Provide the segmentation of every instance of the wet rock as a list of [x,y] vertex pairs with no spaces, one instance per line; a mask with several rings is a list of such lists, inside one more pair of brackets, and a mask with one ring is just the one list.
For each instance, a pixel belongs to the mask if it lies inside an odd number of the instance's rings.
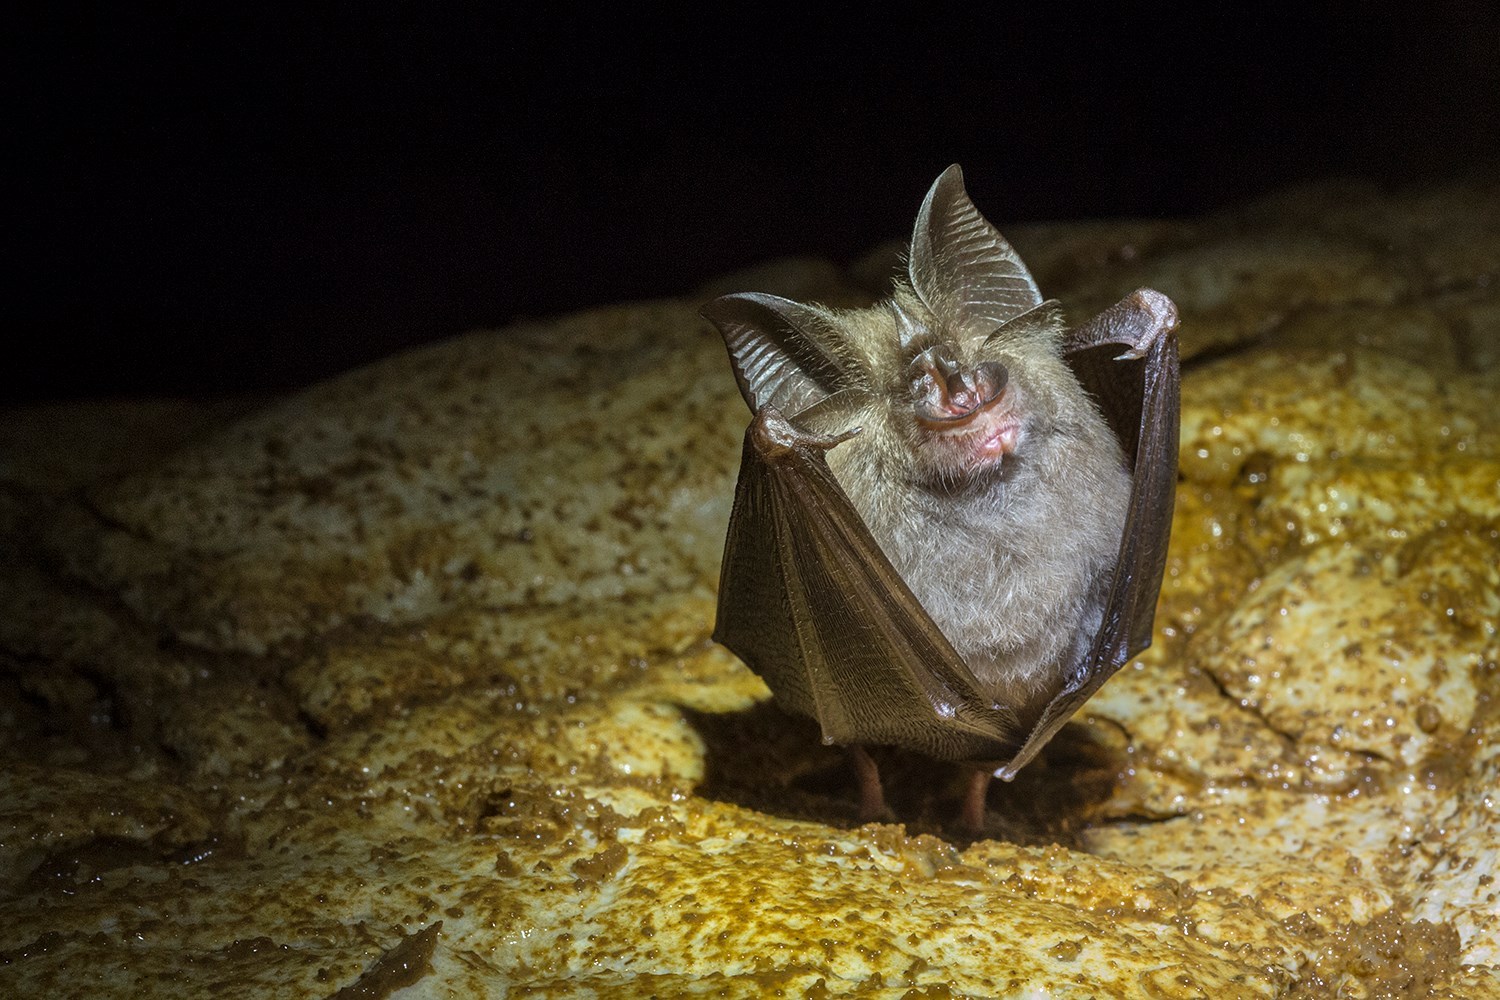
[[[853,776],[808,726],[771,710],[764,685],[710,639],[718,561],[746,413],[697,301],[639,303],[459,338],[383,362],[255,410],[150,403],[9,413],[0,434],[0,788],[0,984],[8,996],[332,995],[343,989],[444,995],[999,996],[1040,989],[1062,996],[1500,996],[1500,420],[1500,187],[1458,183],[1396,194],[1354,184],[1301,188],[1209,219],[1032,226],[1010,233],[1046,291],[1080,317],[1147,283],[1174,296],[1184,316],[1182,483],[1154,647],[1110,681],[1036,763],[991,795],[987,835],[969,842],[948,828],[964,775],[911,754],[884,753],[900,825],[856,826]],[[849,303],[877,293],[892,256],[882,249],[843,274],[825,262],[780,263],[759,273],[779,289],[813,288]]]

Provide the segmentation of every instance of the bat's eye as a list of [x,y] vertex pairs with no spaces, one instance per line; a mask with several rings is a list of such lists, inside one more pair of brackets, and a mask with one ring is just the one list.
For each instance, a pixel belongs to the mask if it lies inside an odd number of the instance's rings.
[[964,424],[1003,395],[1008,376],[1005,366],[997,362],[989,362],[968,370],[962,369],[950,362],[923,358],[913,381],[915,413],[919,423],[939,429],[953,428]]

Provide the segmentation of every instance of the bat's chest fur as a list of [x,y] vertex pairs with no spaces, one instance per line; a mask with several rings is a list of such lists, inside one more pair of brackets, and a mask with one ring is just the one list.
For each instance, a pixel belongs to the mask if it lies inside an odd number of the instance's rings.
[[889,559],[926,610],[995,701],[1018,707],[1050,696],[1098,629],[1125,521],[1130,484],[1113,441],[1056,440],[1018,460],[1002,475],[952,491],[909,482],[854,450],[834,470]]

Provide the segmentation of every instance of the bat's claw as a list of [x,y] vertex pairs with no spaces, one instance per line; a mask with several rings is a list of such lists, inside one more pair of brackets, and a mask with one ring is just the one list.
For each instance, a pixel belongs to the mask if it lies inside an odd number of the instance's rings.
[[1114,360],[1139,360],[1149,353],[1154,344],[1177,327],[1179,320],[1176,305],[1165,295],[1148,287],[1137,290],[1069,334],[1066,351],[1076,351],[1106,344],[1124,345],[1127,349]]
[[1133,313],[1130,332],[1132,336],[1126,341],[1130,346],[1113,360],[1138,360],[1144,357],[1158,340],[1176,328],[1179,323],[1178,311],[1171,299],[1154,289],[1140,288],[1114,308],[1126,307]]
[[826,451],[861,433],[862,427],[855,426],[833,435],[821,435],[800,428],[788,420],[776,407],[768,406],[757,412],[752,422],[750,433],[756,448],[762,456],[770,461],[799,447],[810,447]]

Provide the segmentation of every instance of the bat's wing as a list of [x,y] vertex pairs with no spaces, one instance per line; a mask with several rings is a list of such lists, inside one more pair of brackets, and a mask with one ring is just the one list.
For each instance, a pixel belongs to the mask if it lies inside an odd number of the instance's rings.
[[784,707],[818,720],[826,743],[901,744],[943,759],[1000,758],[1014,748],[1018,735],[1014,715],[988,706],[970,672],[886,558],[826,465],[825,451],[849,436],[823,438],[799,430],[771,406],[760,411],[747,431],[735,501],[725,547],[715,637],[766,680]]
[[1082,386],[1096,399],[1132,466],[1133,483],[1124,532],[1101,627],[1084,661],[1073,666],[1062,690],[1048,705],[1017,754],[995,774],[1009,781],[1113,673],[1150,645],[1155,608],[1165,566],[1176,487],[1179,428],[1179,371],[1176,308],[1165,295],[1143,288],[1072,333],[1067,358]]

